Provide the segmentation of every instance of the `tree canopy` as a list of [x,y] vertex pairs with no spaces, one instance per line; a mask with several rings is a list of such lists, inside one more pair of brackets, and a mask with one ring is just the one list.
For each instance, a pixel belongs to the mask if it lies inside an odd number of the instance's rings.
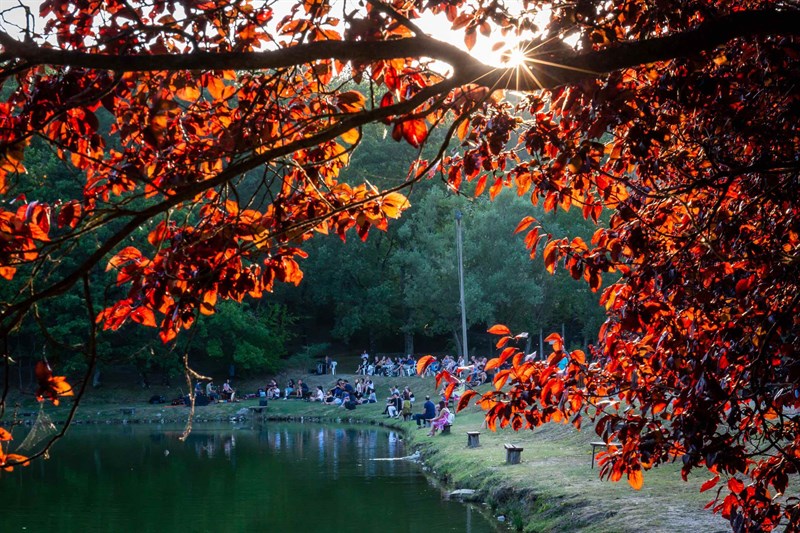
[[[578,1],[428,0],[302,1],[206,0],[43,0],[37,16],[18,3],[0,10],[0,192],[0,275],[15,291],[0,304],[0,336],[5,338],[49,301],[70,292],[86,307],[86,337],[80,346],[95,360],[95,327],[115,329],[129,321],[156,328],[167,343],[225,301],[264,296],[278,283],[301,283],[302,242],[321,232],[366,239],[372,229],[383,230],[408,207],[406,190],[422,180],[438,180],[452,193],[494,198],[506,187],[548,211],[578,209],[588,221],[606,220],[589,240],[551,237],[536,219],[525,215],[517,225],[531,256],[541,255],[549,272],[561,268],[600,291],[604,274],[616,280],[600,296],[608,314],[592,354],[566,350],[559,335],[549,337],[554,351],[547,362],[527,362],[513,345],[518,339],[506,326],[491,327],[504,351],[494,361],[496,390],[480,398],[490,423],[528,429],[548,421],[594,417],[599,435],[622,443],[603,458],[602,475],[641,487],[644,469],[681,459],[684,477],[697,467],[709,470],[719,510],[737,531],[800,527],[796,480],[800,463],[800,367],[797,360],[800,323],[800,223],[798,219],[798,125],[800,121],[800,9],[794,1],[632,0]],[[340,173],[362,141],[367,124],[385,123],[394,139],[420,149],[434,137],[438,144],[410,164],[401,183],[383,186],[342,181]],[[71,171],[41,182],[58,196],[46,201],[18,190],[33,143],[44,144]],[[496,40],[509,63],[489,66],[469,53],[479,41]],[[55,399],[67,390],[44,362],[37,370],[42,396]],[[117,287],[94,299],[89,275],[100,267],[116,273]],[[430,16],[460,35],[464,48],[423,30]],[[0,457],[5,467],[25,460],[11,454]],[[570,360],[565,373],[556,372],[562,358]]]

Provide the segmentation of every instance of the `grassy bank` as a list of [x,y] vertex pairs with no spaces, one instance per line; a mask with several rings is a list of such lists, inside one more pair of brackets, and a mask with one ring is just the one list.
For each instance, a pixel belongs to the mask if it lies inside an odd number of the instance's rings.
[[[591,449],[589,442],[598,439],[589,426],[578,432],[570,425],[552,424],[533,431],[515,432],[509,429],[493,433],[481,427],[483,419],[480,410],[472,408],[458,414],[450,435],[427,436],[424,430],[418,431],[414,422],[390,419],[382,415],[383,403],[359,406],[355,411],[296,400],[271,401],[263,415],[274,418],[317,419],[328,421],[355,419],[361,422],[390,425],[405,430],[407,443],[422,453],[427,467],[451,489],[474,489],[495,515],[504,515],[512,528],[523,531],[570,531],[575,530],[600,532],[655,531],[727,531],[726,521],[702,509],[710,495],[697,492],[705,478],[696,477],[685,483],[681,481],[678,464],[659,467],[645,473],[645,488],[635,492],[625,481],[614,483],[599,480],[597,467],[590,469]],[[149,390],[94,390],[84,401],[75,420],[80,424],[129,422],[154,423],[162,421],[186,422],[189,408],[146,404],[150,395],[171,393],[154,388]],[[379,398],[385,398],[390,385],[410,385],[417,396],[417,412],[426,394],[434,395],[432,378],[374,378]],[[194,421],[222,420],[237,416],[243,409],[258,404],[257,399],[197,407]],[[520,465],[505,465],[504,443],[512,443],[524,448]],[[312,386],[331,387],[334,378],[327,376],[300,376]],[[479,448],[466,448],[466,431],[481,431]],[[46,408],[53,419],[63,419],[68,411],[69,404]],[[30,413],[31,420],[37,407],[28,400],[21,404],[19,414]],[[242,383],[238,390],[256,390],[258,383]]]

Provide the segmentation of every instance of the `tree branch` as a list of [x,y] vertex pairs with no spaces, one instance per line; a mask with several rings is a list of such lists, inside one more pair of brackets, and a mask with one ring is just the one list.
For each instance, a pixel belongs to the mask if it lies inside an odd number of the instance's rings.
[[[232,179],[268,162],[302,149],[311,147],[334,138],[354,128],[392,116],[410,112],[428,99],[453,89],[456,85],[452,80],[446,80],[435,85],[425,88],[411,98],[390,106],[382,107],[355,114],[320,132],[297,141],[269,149],[260,154],[231,164],[212,178],[187,185],[164,200],[139,211],[121,228],[113,235],[104,240],[93,253],[82,262],[73,272],[46,288],[21,301],[8,306],[0,312],[0,336],[6,335],[17,326],[28,309],[38,301],[64,293],[68,290],[109,253],[123,240],[150,219],[211,188],[227,183]],[[376,199],[372,197],[346,207],[350,208]],[[315,222],[320,222],[326,217],[322,216]],[[391,192],[395,189],[389,189],[382,194]]]
[[521,72],[515,68],[496,68],[483,64],[468,53],[450,44],[425,36],[420,36],[384,41],[319,41],[271,51],[239,53],[194,52],[186,54],[116,55],[56,49],[18,41],[0,31],[0,41],[4,54],[36,65],[67,66],[123,72],[165,70],[250,70],[279,69],[334,58],[344,61],[366,62],[406,58],[429,58],[449,64],[454,70],[453,80],[461,84],[474,83],[488,87],[497,86],[523,91],[551,88],[589,78],[594,78],[620,69],[692,55],[712,49],[733,39],[764,35],[800,35],[800,10],[760,10],[738,12],[704,22],[695,29],[663,37],[626,42],[598,51],[579,53],[565,52],[540,58],[532,57]]

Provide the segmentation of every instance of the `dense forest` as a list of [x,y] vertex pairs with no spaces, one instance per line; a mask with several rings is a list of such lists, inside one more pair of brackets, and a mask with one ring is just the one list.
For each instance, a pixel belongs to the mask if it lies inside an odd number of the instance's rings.
[[[579,211],[547,213],[510,189],[501,190],[492,202],[484,195],[474,199],[469,189],[454,195],[437,176],[416,185],[408,195],[411,206],[398,221],[364,242],[352,231],[345,241],[332,234],[301,243],[308,256],[301,264],[304,276],[301,284],[278,284],[272,296],[239,304],[219,301],[213,315],[201,315],[197,325],[175,344],[162,344],[155,329],[127,325],[118,331],[102,331],[98,347],[100,369],[122,364],[136,368],[144,385],[152,374],[167,375],[181,373],[185,353],[197,369],[228,369],[232,363],[239,374],[278,371],[290,357],[307,358],[366,349],[373,353],[461,353],[462,347],[456,248],[455,212],[462,212],[465,298],[470,355],[491,356],[494,340],[484,331],[498,321],[531,333],[528,350],[539,350],[539,332],[564,331],[569,346],[585,347],[596,335],[604,315],[597,302],[599,296],[561,270],[550,276],[539,261],[532,261],[520,235],[513,232],[523,217],[533,215],[552,236],[580,235],[588,242],[595,225],[584,221]],[[79,346],[86,334],[85,311],[78,288],[70,294],[40,304],[45,307],[9,339],[9,348],[20,363],[20,383],[30,362],[44,354],[70,373],[86,368]],[[394,142],[383,125],[373,125],[364,130],[364,138],[343,173],[349,183],[369,182],[382,189],[405,179],[404,172],[419,153],[404,143]],[[61,163],[56,154],[34,142],[29,151],[28,173],[18,182],[13,196],[54,203],[77,194],[85,178]],[[100,306],[121,295],[112,271],[93,271],[93,297]],[[238,201],[251,205],[263,202],[270,192],[259,189],[260,175],[243,176]],[[103,230],[78,241],[88,254],[102,237]],[[146,236],[151,228],[143,228],[135,238],[137,246],[147,247]],[[3,283],[4,298],[11,299],[11,292],[27,288]],[[171,217],[193,217],[192,213],[172,213]],[[58,266],[65,269],[75,266],[65,263]]]

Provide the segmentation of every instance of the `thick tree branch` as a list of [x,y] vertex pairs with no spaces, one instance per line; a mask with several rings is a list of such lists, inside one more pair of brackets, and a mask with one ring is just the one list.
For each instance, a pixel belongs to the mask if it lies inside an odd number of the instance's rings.
[[56,49],[20,42],[1,32],[0,37],[4,57],[12,57],[33,64],[58,65],[123,72],[165,70],[255,70],[284,68],[334,58],[344,61],[366,62],[413,57],[435,59],[451,65],[454,70],[454,81],[461,83],[474,83],[488,87],[504,87],[523,91],[555,87],[639,65],[693,55],[716,47],[733,39],[762,35],[800,35],[800,10],[761,10],[738,12],[705,22],[695,29],[663,37],[624,43],[602,50],[576,54],[568,52],[531,59],[522,73],[516,68],[496,68],[483,64],[468,53],[450,44],[425,36],[373,42],[357,41],[320,41],[272,51],[241,53],[194,52],[189,54],[113,55]]

